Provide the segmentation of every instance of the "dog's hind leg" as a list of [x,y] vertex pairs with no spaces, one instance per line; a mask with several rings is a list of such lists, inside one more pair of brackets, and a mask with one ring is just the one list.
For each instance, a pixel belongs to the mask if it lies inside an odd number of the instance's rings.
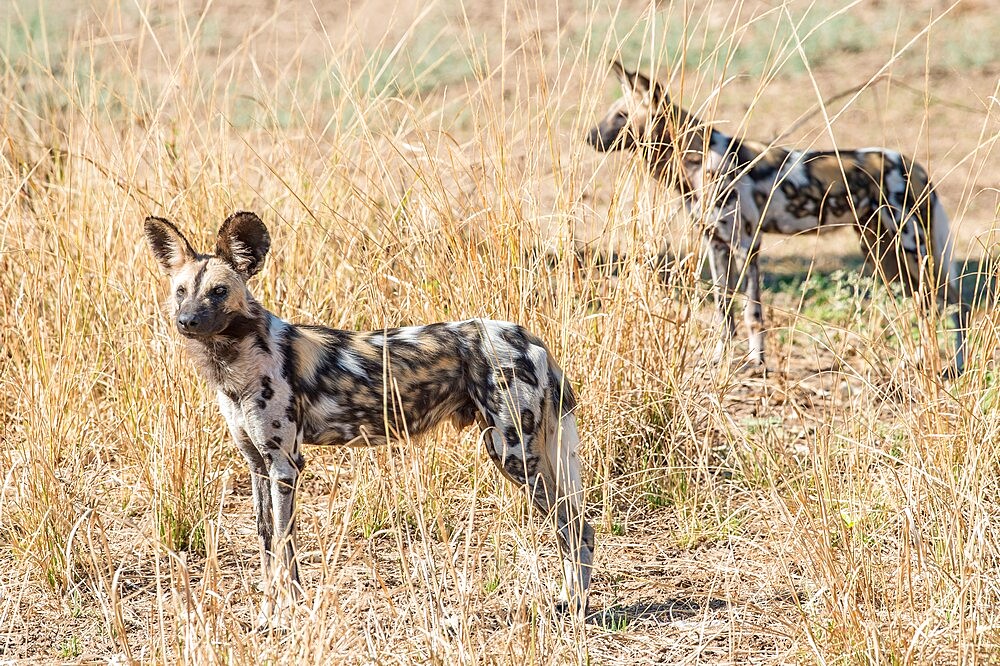
[[557,531],[564,562],[564,578],[563,599],[577,615],[585,614],[595,548],[595,532],[585,517],[585,498],[578,452],[580,442],[575,415],[571,412],[576,407],[576,398],[562,371],[547,351],[548,385],[543,396],[542,412],[546,416],[543,430],[545,455],[555,488]]
[[[965,371],[966,337],[971,312],[969,306],[963,302],[952,256],[952,243],[949,233],[948,218],[936,195],[932,193],[929,207],[925,205],[904,209],[897,213],[903,221],[896,243],[896,254],[903,256],[897,262],[900,267],[899,276],[905,290],[917,299],[925,314],[935,308],[941,315],[952,307],[951,319],[956,340],[954,357],[944,371],[944,377],[955,377]],[[930,216],[929,222],[923,218]]]
[[594,548],[594,530],[585,520],[582,508],[582,486],[579,482],[579,471],[575,459],[575,445],[577,436],[574,416],[568,415],[564,420],[560,435],[549,442],[547,437],[525,437],[523,449],[511,447],[497,428],[488,428],[486,444],[490,457],[506,478],[524,488],[535,507],[545,518],[552,517],[555,521],[559,546],[563,561],[564,579],[562,599],[576,615],[581,616],[585,612],[587,592],[592,572]]

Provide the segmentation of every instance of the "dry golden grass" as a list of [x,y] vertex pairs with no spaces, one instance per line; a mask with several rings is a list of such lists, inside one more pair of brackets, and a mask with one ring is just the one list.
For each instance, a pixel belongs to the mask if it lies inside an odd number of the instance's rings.
[[[761,379],[707,366],[701,356],[714,346],[710,300],[692,260],[665,287],[642,261],[627,262],[616,281],[597,279],[570,258],[578,243],[623,247],[634,257],[697,238],[675,198],[624,157],[592,155],[580,137],[614,93],[605,64],[616,53],[657,67],[683,102],[760,139],[778,135],[804,117],[787,139],[805,146],[885,144],[913,155],[929,167],[952,213],[960,248],[992,283],[998,128],[995,34],[1000,12],[985,1],[922,2],[903,11],[889,3],[621,3],[476,3],[457,0],[372,0],[362,3],[209,3],[17,1],[0,8],[0,124],[0,659],[225,663],[987,663],[999,644],[1000,399],[994,354],[1000,329],[991,300],[978,303],[967,376],[944,386],[936,377],[942,333],[916,323],[912,304],[855,274],[859,261],[851,236],[768,240],[769,378]],[[368,328],[478,316],[517,320],[545,337],[578,389],[590,512],[600,532],[589,622],[581,625],[552,612],[560,571],[550,531],[493,471],[473,432],[443,432],[376,450],[309,450],[299,525],[307,597],[279,634],[252,631],[260,596],[248,477],[205,385],[191,370],[161,309],[161,279],[140,235],[145,214],[169,216],[205,248],[224,216],[236,208],[257,210],[273,230],[273,255],[253,287],[264,304],[286,319]],[[870,81],[860,92],[820,108],[819,101]],[[923,349],[926,368],[905,363]]]

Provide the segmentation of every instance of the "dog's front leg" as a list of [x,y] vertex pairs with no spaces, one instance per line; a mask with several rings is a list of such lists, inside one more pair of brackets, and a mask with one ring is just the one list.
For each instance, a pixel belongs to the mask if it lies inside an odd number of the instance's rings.
[[279,619],[275,614],[282,606],[283,591],[287,593],[287,600],[294,601],[300,597],[300,590],[295,550],[295,493],[303,461],[300,454],[301,436],[296,423],[290,422],[282,410],[259,410],[250,407],[246,414],[246,427],[249,438],[263,460],[265,470],[254,489],[259,497],[266,537],[262,539],[262,548],[266,549],[265,561],[268,567],[264,580],[264,597],[257,625],[262,629],[275,626]]
[[[273,542],[274,528],[270,486],[269,464],[265,448],[255,443],[255,438],[259,440],[261,436],[259,429],[254,427],[259,423],[248,422],[242,409],[236,402],[220,392],[218,402],[237,446],[247,463],[250,474],[253,504],[258,537],[261,577],[261,589],[264,594],[264,600],[257,621],[258,628],[266,628],[270,623],[273,605],[272,581],[274,575],[273,558]],[[253,435],[247,429],[254,430]]]
[[298,599],[300,595],[299,575],[297,566],[295,542],[295,500],[298,480],[305,461],[300,452],[300,439],[295,429],[290,429],[287,433],[277,441],[273,437],[268,444],[269,448],[264,457],[268,462],[269,489],[274,521],[274,532],[273,545],[275,554],[281,565],[279,576],[283,580],[292,599]]
[[709,260],[713,282],[713,292],[719,317],[722,324],[721,336],[715,354],[715,362],[722,361],[735,333],[735,324],[732,309],[732,266],[730,244],[716,233],[709,240]]
[[762,310],[757,247],[741,248],[739,255],[740,263],[744,268],[743,288],[746,298],[744,306],[744,322],[747,329],[749,341],[749,348],[748,361],[755,366],[760,367],[764,366],[764,326]]
[[247,429],[248,424],[241,407],[221,391],[217,396],[220,409],[225,418],[231,434],[237,446],[247,463],[250,476],[255,519],[259,541],[260,561],[263,589],[267,589],[272,567],[272,553],[273,521],[271,503],[268,464],[263,454],[263,448],[257,445]]
[[261,570],[263,588],[267,590],[272,568],[272,542],[274,530],[268,468],[264,458],[245,431],[241,429],[236,436],[237,445],[247,462],[251,477],[252,496],[256,523],[259,539]]
[[273,622],[277,605],[275,594],[277,581],[282,574],[275,566],[274,545],[274,523],[269,466],[264,456],[246,434],[240,443],[240,448],[250,464],[253,498],[257,528],[259,537],[259,546],[261,565],[261,583],[260,587],[263,597],[256,621],[256,628],[261,631],[266,630]]

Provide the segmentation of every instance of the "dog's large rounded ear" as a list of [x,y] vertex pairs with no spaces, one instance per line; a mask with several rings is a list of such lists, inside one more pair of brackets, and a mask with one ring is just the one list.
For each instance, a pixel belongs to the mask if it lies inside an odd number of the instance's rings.
[[612,72],[619,80],[625,87],[629,74],[629,73],[624,66],[621,61],[616,59],[611,61],[610,65]]
[[195,258],[196,254],[192,247],[178,229],[166,219],[150,216],[144,221],[144,234],[156,259],[167,274],[172,275],[186,262]]
[[655,103],[659,101],[662,93],[660,86],[644,75],[638,72],[627,70],[620,61],[616,60],[611,63],[612,70],[619,80],[623,90],[626,95],[637,94],[644,96],[648,96],[651,102]]
[[246,277],[250,277],[262,270],[264,259],[270,247],[270,236],[264,224],[254,212],[240,211],[229,216],[223,223],[219,231],[215,250],[217,255]]

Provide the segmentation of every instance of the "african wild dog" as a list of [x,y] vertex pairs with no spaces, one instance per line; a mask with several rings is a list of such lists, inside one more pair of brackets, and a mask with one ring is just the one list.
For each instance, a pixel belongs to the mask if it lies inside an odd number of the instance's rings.
[[[255,213],[237,212],[226,219],[219,230],[214,254],[198,254],[173,224],[161,218],[147,217],[144,231],[154,255],[171,280],[170,314],[196,362],[217,392],[218,402],[237,445],[249,464],[265,588],[269,598],[276,579],[282,576],[294,596],[299,588],[294,536],[296,484],[304,464],[301,445],[371,445],[422,433],[449,419],[460,429],[478,421],[491,460],[506,478],[524,488],[542,514],[555,516],[566,578],[563,593],[577,614],[585,609],[594,551],[594,531],[584,518],[573,390],[542,341],[516,324],[478,319],[368,332],[354,332],[285,322],[261,306],[247,288],[247,280],[260,271],[271,243],[268,231]],[[261,622],[270,621],[265,609]]]
[[764,365],[764,329],[757,258],[761,232],[795,234],[824,227],[851,225],[858,230],[866,257],[878,265],[887,280],[899,280],[907,294],[919,293],[926,305],[957,306],[953,318],[957,339],[954,365],[948,371],[957,375],[964,370],[965,339],[969,310],[961,301],[954,274],[948,219],[924,168],[896,152],[883,148],[836,151],[793,151],[727,136],[672,102],[662,86],[616,62],[612,64],[625,92],[587,137],[588,143],[599,151],[634,150],[644,159],[653,176],[676,188],[695,219],[704,220],[716,301],[725,328],[719,354],[736,333],[731,304],[732,294],[741,281],[746,297],[744,317],[750,340],[749,361],[756,366]]

